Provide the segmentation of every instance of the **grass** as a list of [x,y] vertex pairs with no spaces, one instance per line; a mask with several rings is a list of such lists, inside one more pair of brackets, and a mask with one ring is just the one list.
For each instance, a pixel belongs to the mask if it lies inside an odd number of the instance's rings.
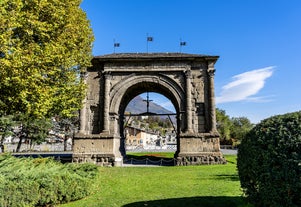
[[181,167],[131,167],[99,168],[100,175],[95,182],[94,190],[93,194],[81,200],[62,205],[60,207],[75,207],[79,206],[92,207],[137,207],[141,206],[154,207],[193,207],[197,206],[216,207],[245,207],[249,206],[243,200],[236,168],[236,156],[225,156],[229,163],[225,165],[189,166]]
[[150,158],[151,157],[152,159],[159,158],[159,159],[164,158],[162,159],[169,158],[174,158],[174,154],[176,153],[172,152],[127,152],[127,158],[143,158],[141,159],[148,157],[146,158]]

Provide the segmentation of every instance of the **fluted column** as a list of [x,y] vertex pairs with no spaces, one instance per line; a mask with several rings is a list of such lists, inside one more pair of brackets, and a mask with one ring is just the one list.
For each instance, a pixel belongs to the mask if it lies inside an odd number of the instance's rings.
[[192,111],[191,94],[191,72],[192,71],[188,70],[186,72],[186,114],[187,128],[187,132],[192,132]]
[[111,79],[111,75],[106,73],[105,76],[105,81],[104,88],[105,86],[104,101],[104,130],[105,132],[109,132],[109,116],[110,100],[110,96],[111,82],[110,84]]
[[214,75],[215,71],[214,66],[215,61],[214,63],[213,61],[208,63],[208,68],[207,72],[209,77],[209,84],[210,92],[209,96],[210,119],[210,132],[217,132],[216,125],[216,109],[215,104],[214,79]]

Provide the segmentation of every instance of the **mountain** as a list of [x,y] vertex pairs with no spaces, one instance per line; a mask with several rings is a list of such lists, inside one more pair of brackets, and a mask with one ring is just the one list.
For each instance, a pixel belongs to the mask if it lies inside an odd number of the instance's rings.
[[[125,111],[127,113],[135,114],[139,114],[146,113],[147,111],[147,104],[145,100],[140,96],[136,96],[135,98],[131,100],[127,107]],[[155,103],[150,101],[149,104],[149,111],[150,113],[161,114],[174,114],[174,112],[170,111],[159,105]],[[176,117],[175,115],[171,115],[170,118],[173,125],[176,129]],[[168,119],[168,116],[160,116],[161,121],[162,120],[164,120]]]
[[[135,98],[131,100],[127,107],[125,111],[134,114],[139,114],[147,112],[147,103],[145,102],[141,96],[136,96]],[[174,113],[155,103],[150,101],[149,104],[149,112],[159,114],[169,114]]]

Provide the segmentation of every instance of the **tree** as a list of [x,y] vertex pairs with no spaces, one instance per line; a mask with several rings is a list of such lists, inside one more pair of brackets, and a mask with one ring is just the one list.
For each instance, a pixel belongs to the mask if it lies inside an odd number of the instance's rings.
[[226,113],[225,110],[223,110],[216,108],[217,129],[220,135],[221,143],[224,144],[230,145],[239,143],[242,138],[253,128],[253,125],[248,118],[244,117],[234,117],[230,118]]
[[14,119],[13,121],[13,116],[9,115],[7,116],[1,116],[0,119],[0,146],[1,152],[4,152],[4,139],[9,136],[13,135],[13,128],[15,124]]
[[231,128],[232,124],[230,119],[228,115],[227,116],[225,110],[222,110],[217,108],[216,111],[217,129],[220,135],[221,142],[228,142],[231,138]]
[[16,135],[19,139],[18,146],[17,144],[16,152],[20,152],[22,142],[24,141],[28,142],[29,145],[30,143],[30,149],[34,149],[33,148],[35,144],[40,144],[45,141],[46,136],[47,137],[52,126],[52,124],[49,119],[45,118],[38,118],[30,117],[23,115],[18,115],[20,116],[15,116],[15,118],[19,124],[19,130],[17,130]]
[[249,201],[256,206],[276,207],[288,207],[301,206],[301,165],[301,111],[297,112],[281,115],[273,116],[262,121],[253,128],[243,139],[238,149],[237,164],[239,177],[241,182],[241,186]]
[[244,117],[240,117],[236,118],[235,117],[231,118],[232,125],[231,126],[231,134],[230,132],[231,138],[232,138],[238,141],[242,140],[246,135],[253,127],[254,126],[250,121],[248,118]]
[[80,8],[81,0],[33,0],[29,1],[19,0],[1,0],[0,5],[0,111],[0,115],[20,113],[28,117],[37,118],[50,117],[58,114],[64,117],[68,117],[73,116],[73,112],[81,108],[85,86],[80,76],[84,73],[86,67],[90,65],[93,36],[91,28],[85,14]]
[[55,133],[60,134],[64,134],[63,141],[64,139],[64,151],[68,150],[67,149],[67,139],[73,137],[73,134],[77,131],[78,127],[77,128],[78,124],[79,121],[77,117],[67,118],[62,118],[58,116],[56,116],[53,120],[53,127],[52,129]]

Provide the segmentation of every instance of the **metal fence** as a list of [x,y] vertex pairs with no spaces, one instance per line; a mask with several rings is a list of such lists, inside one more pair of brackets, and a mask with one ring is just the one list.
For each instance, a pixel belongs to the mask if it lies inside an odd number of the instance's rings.
[[175,166],[176,164],[176,159],[172,158],[167,159],[169,158],[163,159],[163,158],[159,160],[153,160],[149,158],[141,159],[129,158],[131,159],[125,159],[123,163],[123,164],[128,165],[147,166]]
[[[23,143],[21,146],[20,151],[21,152],[27,152],[31,151],[38,152],[59,152],[64,151],[64,144],[62,143],[55,143],[51,144],[45,143],[38,145],[34,145],[31,149],[30,146],[31,145]],[[8,144],[4,144],[4,151],[7,152],[15,152],[17,147],[17,144],[13,143],[6,143]],[[72,149],[72,145],[68,144],[67,147],[67,151],[71,151]]]
[[170,145],[168,146],[149,146],[145,147],[137,146],[126,146],[126,151],[133,152],[175,152],[177,150],[177,146],[175,145]]

